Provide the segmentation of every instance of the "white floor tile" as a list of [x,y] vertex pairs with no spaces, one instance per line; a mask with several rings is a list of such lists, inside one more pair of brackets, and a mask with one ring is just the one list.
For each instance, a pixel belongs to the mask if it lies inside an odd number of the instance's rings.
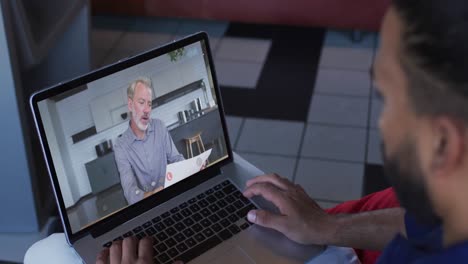
[[260,169],[267,174],[275,173],[292,181],[293,177],[294,169],[296,165],[296,158],[279,156],[245,153],[240,152],[238,154],[251,163]]
[[308,124],[303,144],[301,156],[306,157],[329,159],[344,161],[364,162],[365,157],[366,129],[362,128],[343,127],[335,126],[327,126],[312,124]]
[[371,84],[371,79],[368,72],[353,71],[345,70],[333,69],[329,69],[321,68],[318,72],[315,86],[314,91],[315,94],[321,93],[325,94],[348,95],[368,97],[369,95]]
[[232,147],[235,148],[236,143],[241,127],[243,120],[244,119],[240,117],[228,116],[226,117],[226,121],[228,129],[229,136],[231,143]]
[[321,161],[310,159],[301,159],[299,162],[298,168],[295,179],[295,182],[303,187],[309,195],[315,199],[321,199],[337,201],[345,201],[360,198],[362,194],[362,189],[364,169],[364,165],[362,164],[341,163],[335,162]]
[[364,71],[368,73],[371,67],[373,60],[374,50],[372,49],[353,48],[335,47],[331,47],[325,46],[322,50],[320,61],[320,67],[325,67],[343,69],[357,70]]
[[376,164],[383,165],[382,155],[381,148],[381,138],[378,130],[372,129],[369,132],[369,138],[367,154],[367,162],[372,164]]
[[308,121],[322,123],[344,125],[351,125],[365,127],[367,126],[368,110],[368,98],[361,98],[341,96],[332,96],[315,94],[313,97],[308,116]]
[[232,86],[237,87],[244,88],[255,89],[263,67],[263,64],[246,62],[232,61],[217,59],[215,62],[216,71],[220,85]]
[[269,50],[271,46],[271,41],[267,40],[259,39],[237,38],[231,37],[224,37],[221,41],[219,48],[216,55],[220,59],[235,60],[260,63],[263,64],[267,57]]
[[242,151],[258,153],[287,155],[296,156],[298,152],[304,126],[304,123],[300,122],[284,121],[279,121],[260,119],[246,119],[237,146],[237,150],[242,152]]

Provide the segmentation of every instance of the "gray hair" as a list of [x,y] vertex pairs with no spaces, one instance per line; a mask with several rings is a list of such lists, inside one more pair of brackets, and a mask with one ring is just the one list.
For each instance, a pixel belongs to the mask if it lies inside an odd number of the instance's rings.
[[153,91],[153,89],[151,79],[150,79],[146,77],[139,77],[134,80],[134,81],[130,83],[129,87],[127,89],[127,94],[128,98],[133,99],[136,85],[139,83],[141,83],[143,84],[152,91]]

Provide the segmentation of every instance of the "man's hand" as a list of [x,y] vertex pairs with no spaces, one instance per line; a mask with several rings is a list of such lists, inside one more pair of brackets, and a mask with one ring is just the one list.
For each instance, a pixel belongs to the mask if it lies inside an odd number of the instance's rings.
[[207,166],[207,161],[205,161],[202,165],[200,169],[200,171],[206,168]]
[[138,241],[135,237],[129,237],[121,241],[113,242],[111,247],[100,252],[96,260],[96,264],[104,264],[108,263],[113,264],[149,264],[153,263],[153,256],[152,241],[150,237],[146,237]]
[[146,198],[162,190],[163,190],[163,186],[161,186],[159,187],[154,190],[149,192],[145,192],[144,194],[144,198]]
[[163,188],[165,187],[161,186],[152,191],[152,194],[154,194],[162,190],[163,190]]
[[248,198],[260,195],[278,207],[280,214],[276,214],[263,210],[253,210],[248,213],[248,217],[249,221],[262,226],[274,229],[282,233],[290,239],[302,244],[316,244],[321,245],[330,243],[330,238],[336,230],[335,217],[324,212],[316,202],[309,197],[301,186],[291,183],[290,181],[275,174],[270,175],[262,175],[248,181],[244,195]]
[[[110,249],[105,249],[101,251],[96,260],[96,264],[149,264],[153,263],[153,257],[154,252],[152,246],[152,240],[150,237],[146,237],[138,241],[135,237],[129,237],[121,241],[117,241],[113,242]],[[176,261],[172,264],[184,264],[180,261]]]

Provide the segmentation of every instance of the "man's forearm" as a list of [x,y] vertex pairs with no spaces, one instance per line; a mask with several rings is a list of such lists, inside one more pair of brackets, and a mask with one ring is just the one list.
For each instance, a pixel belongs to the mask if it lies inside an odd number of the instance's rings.
[[342,215],[337,215],[335,219],[336,222],[328,244],[339,246],[349,247],[372,250],[382,250],[391,240],[397,233],[401,233],[406,236],[404,220],[404,210],[401,208],[391,208],[389,209],[385,209],[354,214]]

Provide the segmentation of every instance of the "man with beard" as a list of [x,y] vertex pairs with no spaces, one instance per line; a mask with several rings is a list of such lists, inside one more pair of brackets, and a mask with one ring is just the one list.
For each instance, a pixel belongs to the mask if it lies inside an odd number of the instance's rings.
[[128,129],[118,138],[114,148],[115,158],[119,173],[124,194],[128,203],[132,204],[162,189],[164,185],[167,164],[184,160],[184,157],[178,152],[166,127],[161,120],[155,119],[151,119],[152,89],[151,81],[148,78],[142,77],[133,81],[129,86],[127,90],[128,102],[128,109],[131,115]]
[[[385,172],[397,195],[401,207],[350,214],[329,214],[318,206],[301,187],[277,175],[263,175],[248,181],[244,195],[248,197],[261,196],[276,205],[279,210],[278,214],[262,210],[253,210],[248,213],[248,219],[255,224],[277,230],[292,240],[304,244],[334,245],[373,250],[384,250],[377,263],[468,263],[468,48],[468,3],[464,0],[394,0],[384,19],[381,31],[381,45],[373,69],[377,88],[384,101],[384,107],[379,120],[379,127],[385,147],[383,151]],[[135,260],[140,256],[139,263],[151,263],[151,254],[139,254],[135,252],[150,252],[151,241],[143,240],[138,245],[129,238],[122,243],[102,252],[97,261],[102,264],[110,257],[112,263],[121,263],[120,252],[130,252]],[[321,177],[310,171],[311,177]]]
[[[373,70],[377,88],[384,101],[384,107],[379,120],[379,127],[383,140],[384,167],[388,178],[394,188],[402,208],[385,209],[357,214],[330,215],[323,211],[305,192],[301,187],[275,175],[260,176],[248,182],[244,195],[249,198],[259,195],[274,203],[280,209],[280,215],[258,209],[248,213],[249,220],[259,225],[278,230],[291,239],[304,244],[335,245],[365,249],[384,250],[377,263],[468,263],[468,55],[468,5],[465,0],[395,0],[385,16],[381,32],[381,46]],[[311,177],[321,177],[311,172]]]

